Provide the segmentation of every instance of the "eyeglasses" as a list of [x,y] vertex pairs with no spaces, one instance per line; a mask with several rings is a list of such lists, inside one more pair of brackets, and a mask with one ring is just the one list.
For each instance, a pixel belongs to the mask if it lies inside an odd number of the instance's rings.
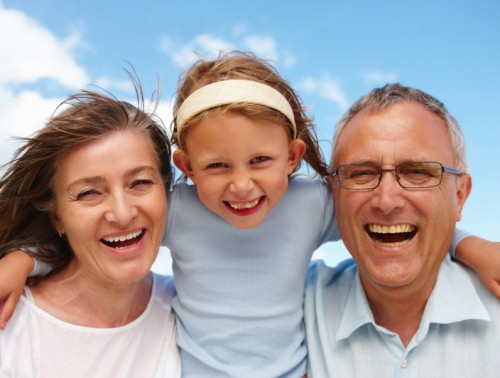
[[397,181],[402,188],[412,189],[429,188],[438,186],[442,181],[444,173],[450,173],[459,176],[462,174],[460,171],[442,166],[439,162],[411,162],[401,164],[392,169],[382,169],[379,165],[365,164],[351,164],[339,166],[337,170],[331,173],[332,177],[337,177],[339,183],[342,188],[353,190],[368,190],[377,188],[381,181],[383,173],[394,171]]

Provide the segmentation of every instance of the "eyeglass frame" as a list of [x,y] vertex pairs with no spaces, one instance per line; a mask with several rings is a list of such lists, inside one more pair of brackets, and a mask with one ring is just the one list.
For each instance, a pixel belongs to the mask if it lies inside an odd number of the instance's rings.
[[[382,177],[385,172],[394,172],[397,183],[404,189],[424,189],[436,187],[442,183],[444,174],[445,173],[455,174],[453,175],[460,176],[464,174],[458,170],[451,168],[443,166],[441,163],[433,161],[417,161],[415,162],[408,162],[397,165],[395,168],[389,169],[384,169],[379,165],[367,163],[351,164],[347,164],[339,165],[337,169],[329,174],[332,177],[337,177],[339,185],[344,189],[351,190],[371,190],[375,189],[379,187],[382,180]],[[404,186],[400,181],[400,177],[397,171],[401,166],[406,166],[414,164],[423,164],[428,163],[439,164],[441,167],[441,174],[439,182],[437,184],[428,186]],[[347,187],[343,186],[342,182],[339,175],[339,170],[343,167],[347,166],[368,166],[378,168],[379,172],[377,184],[373,187],[361,188],[355,188]]]

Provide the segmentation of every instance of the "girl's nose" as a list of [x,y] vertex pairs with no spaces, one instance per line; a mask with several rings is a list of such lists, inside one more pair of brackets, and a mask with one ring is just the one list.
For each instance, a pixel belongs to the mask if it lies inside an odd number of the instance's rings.
[[229,190],[233,193],[238,194],[242,194],[247,193],[254,188],[254,184],[253,180],[251,176],[248,172],[239,172],[234,174],[232,178],[229,186]]

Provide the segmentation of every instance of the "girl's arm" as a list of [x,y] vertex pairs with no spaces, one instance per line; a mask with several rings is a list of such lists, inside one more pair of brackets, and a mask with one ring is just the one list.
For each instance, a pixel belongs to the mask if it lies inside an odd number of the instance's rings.
[[0,261],[0,330],[4,329],[13,312],[18,301],[22,293],[28,276],[33,269],[35,264],[32,256],[23,250],[16,250],[5,255]]
[[458,243],[455,250],[455,257],[473,269],[486,287],[500,300],[500,242],[493,242],[474,236],[468,236]]

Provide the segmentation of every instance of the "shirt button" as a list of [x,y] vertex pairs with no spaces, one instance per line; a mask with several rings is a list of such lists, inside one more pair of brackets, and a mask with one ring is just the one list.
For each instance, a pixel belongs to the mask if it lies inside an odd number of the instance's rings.
[[406,359],[402,361],[401,364],[401,368],[405,368],[403,369],[407,368],[408,364],[408,362]]

